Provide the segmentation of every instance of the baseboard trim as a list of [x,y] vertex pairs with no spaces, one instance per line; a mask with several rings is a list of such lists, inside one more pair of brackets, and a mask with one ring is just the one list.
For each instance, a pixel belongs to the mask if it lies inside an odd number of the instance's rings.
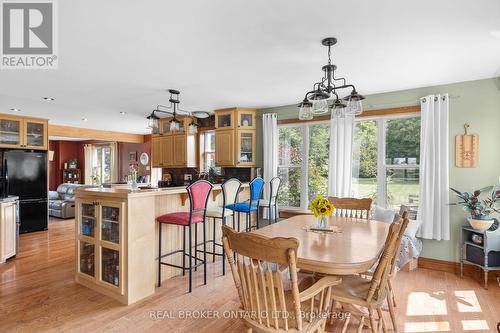
[[[442,271],[460,275],[460,263],[422,257],[418,257],[418,268],[422,268],[432,270]],[[483,279],[483,271],[479,267],[472,265],[468,264],[464,264],[464,275],[475,278],[479,278]],[[496,281],[497,277],[500,277],[500,271],[489,271],[489,281]]]

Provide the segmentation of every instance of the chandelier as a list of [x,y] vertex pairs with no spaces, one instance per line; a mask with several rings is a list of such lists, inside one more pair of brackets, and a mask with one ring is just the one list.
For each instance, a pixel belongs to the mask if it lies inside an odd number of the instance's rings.
[[[354,115],[358,115],[363,112],[362,101],[365,97],[359,94],[356,90],[355,86],[351,84],[347,84],[345,78],[335,78],[336,65],[332,64],[331,59],[331,47],[337,43],[337,39],[333,37],[329,37],[322,40],[322,45],[328,47],[328,63],[322,67],[323,73],[323,77],[320,82],[315,83],[312,90],[307,92],[302,102],[298,105],[299,109],[299,120],[309,120],[313,119],[314,115],[318,115],[325,114],[329,112],[337,116]],[[340,99],[337,91],[341,89],[348,89],[352,89],[350,94]]]
[[[169,89],[170,96],[169,101],[171,106],[159,105],[152,111],[150,115],[146,117],[148,120],[148,126],[154,135],[160,133],[159,123],[160,117],[156,114],[160,113],[167,114],[167,117],[173,117],[169,122],[169,131],[173,133],[181,131],[181,121],[176,116],[187,116],[200,119],[209,117],[210,113],[203,111],[191,111],[181,110],[179,106],[180,101],[179,98],[180,91],[173,89]],[[188,126],[187,131],[189,134],[193,134],[197,133],[199,125],[193,119]]]

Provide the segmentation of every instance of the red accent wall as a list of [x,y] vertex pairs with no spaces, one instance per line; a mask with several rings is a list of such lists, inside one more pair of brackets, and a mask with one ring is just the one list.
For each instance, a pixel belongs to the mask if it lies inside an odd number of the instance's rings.
[[145,137],[145,142],[141,144],[137,143],[118,143],[119,157],[119,177],[118,182],[122,181],[130,172],[130,164],[134,163],[130,161],[130,152],[136,152],[137,156],[138,174],[141,175],[151,175],[151,170],[146,166],[144,166],[139,162],[140,156],[145,151],[151,159],[151,142],[150,137]]
[[[91,140],[83,141],[71,141],[49,140],[49,150],[54,151],[54,156],[53,161],[49,161],[49,190],[55,191],[62,182],[62,176],[64,163],[76,157],[78,163],[78,167],[81,171],[82,179],[83,184],[85,179],[84,145],[88,143],[95,144],[104,142]],[[129,174],[130,152],[137,152],[137,160],[139,160],[141,153],[146,152],[151,159],[151,136],[145,136],[145,141],[143,144],[131,143],[118,143],[119,165],[119,169],[118,182],[122,181],[125,176]],[[150,175],[150,169],[142,165],[137,161],[139,171],[139,175]]]
[[49,140],[49,149],[54,152],[53,161],[49,161],[49,190],[55,191],[62,182],[62,175],[65,163],[72,159],[77,159],[78,168],[80,168],[82,173],[82,184],[84,181],[83,177],[84,171],[84,164],[83,143],[76,141],[69,141]]

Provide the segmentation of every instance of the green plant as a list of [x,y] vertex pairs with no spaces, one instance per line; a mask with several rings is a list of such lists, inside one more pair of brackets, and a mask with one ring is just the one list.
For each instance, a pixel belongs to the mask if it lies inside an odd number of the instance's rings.
[[[466,212],[470,213],[472,218],[479,219],[484,219],[490,216],[491,213],[495,212],[500,213],[500,210],[495,207],[497,203],[500,203],[500,186],[492,187],[494,186],[490,186],[485,188],[471,192],[461,192],[453,188],[449,188],[463,201],[461,201],[455,204],[461,205]],[[486,198],[481,200],[480,198],[480,194],[491,191],[491,195]]]

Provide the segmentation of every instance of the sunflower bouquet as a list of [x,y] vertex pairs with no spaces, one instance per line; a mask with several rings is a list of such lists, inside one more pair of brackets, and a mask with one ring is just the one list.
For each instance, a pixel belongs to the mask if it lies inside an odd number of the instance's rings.
[[333,212],[334,212],[335,208],[333,204],[329,202],[328,198],[325,197],[321,195],[317,195],[310,204],[310,209],[316,218],[317,217],[328,217],[332,216]]

